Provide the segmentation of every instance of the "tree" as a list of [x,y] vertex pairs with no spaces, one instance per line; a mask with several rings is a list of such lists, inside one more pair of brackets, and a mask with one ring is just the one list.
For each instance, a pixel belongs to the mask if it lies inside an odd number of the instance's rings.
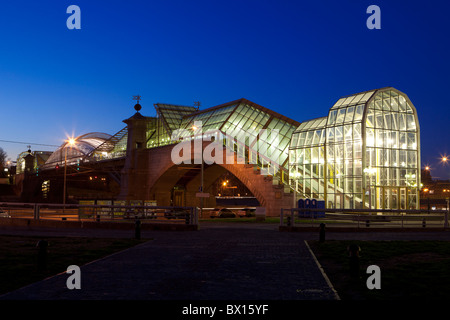
[[3,149],[3,148],[0,147],[0,167],[3,169],[4,168],[6,164],[7,154]]
[[3,177],[5,173],[4,169],[6,165],[7,154],[0,146],[0,177]]

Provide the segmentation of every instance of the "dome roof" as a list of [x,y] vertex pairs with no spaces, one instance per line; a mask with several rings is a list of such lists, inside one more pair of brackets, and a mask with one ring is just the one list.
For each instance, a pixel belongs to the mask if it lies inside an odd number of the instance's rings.
[[[89,155],[97,148],[102,144],[111,138],[112,136],[108,134],[99,132],[95,132],[82,135],[74,139],[76,144],[70,145],[68,141],[66,141],[56,150],[52,154],[45,163],[44,168],[51,168],[57,164],[64,165],[65,160],[69,164],[73,164],[84,158]],[[67,155],[67,161],[65,159]]]

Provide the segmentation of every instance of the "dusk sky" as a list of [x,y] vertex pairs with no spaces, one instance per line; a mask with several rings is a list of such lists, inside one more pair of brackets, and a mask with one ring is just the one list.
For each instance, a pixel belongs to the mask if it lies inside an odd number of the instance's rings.
[[[122,121],[134,113],[132,96],[142,95],[142,115],[155,116],[154,102],[188,105],[200,100],[202,109],[241,98],[245,98],[300,122],[327,115],[329,108],[342,96],[383,87],[391,86],[407,94],[417,109],[421,131],[421,148],[422,165],[430,164],[434,178],[450,179],[450,166],[445,167],[439,163],[440,156],[450,152],[449,104],[450,80],[450,1],[362,0],[328,1],[243,0],[122,1],[43,0],[39,1],[3,1],[0,7],[0,102],[1,110],[0,145],[13,161],[30,143],[32,150],[54,150],[69,135],[76,136],[91,132],[102,132],[114,134],[125,126]],[[367,29],[366,22],[370,15],[365,12],[370,5],[378,5],[381,10],[381,29]],[[81,30],[69,30],[66,24],[70,4],[81,8]]]

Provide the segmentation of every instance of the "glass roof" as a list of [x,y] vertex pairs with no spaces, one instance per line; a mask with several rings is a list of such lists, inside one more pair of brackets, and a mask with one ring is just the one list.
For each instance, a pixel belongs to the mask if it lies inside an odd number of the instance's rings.
[[[201,123],[201,132],[205,135],[219,134],[228,143],[232,142],[235,152],[250,153],[257,159],[259,164],[275,164],[287,168],[289,143],[293,133],[300,123],[245,99],[240,99],[200,111],[197,107],[158,103],[154,105],[158,117],[147,117],[147,148],[151,148],[169,144],[177,144],[180,138],[193,139],[198,132],[193,131],[194,124]],[[68,163],[72,164],[82,161],[99,160],[125,156],[127,144],[127,127],[112,136],[104,133],[90,133],[76,138],[77,143],[73,147],[65,143],[61,146],[50,156],[45,165],[47,168],[52,168],[57,164],[63,165],[66,152]]]
[[233,141],[240,146],[236,148],[247,148],[259,156],[264,161],[270,161],[281,166],[288,163],[288,151],[290,139],[292,134],[299,124],[298,122],[283,116],[271,110],[265,108],[245,99],[242,99],[200,111],[194,113],[183,117],[181,128],[173,138],[173,140],[177,140],[181,138],[193,138],[200,128],[195,127],[200,123],[203,134],[212,135],[220,134],[221,137]]
[[369,91],[355,94],[348,96],[342,97],[335,103],[331,109],[341,108],[346,107],[350,105],[363,104],[367,102],[373,95],[376,91],[377,90],[373,90]]
[[[373,97],[377,90],[372,90],[370,91],[364,92],[342,97],[330,108],[328,116],[310,120],[301,123],[294,132],[296,133],[313,130],[319,130],[330,126],[356,123],[362,120],[366,102]],[[293,140],[295,140],[295,145],[297,145],[297,137],[293,136]]]
[[67,154],[67,163],[72,164],[76,163],[81,160],[85,157],[90,154],[97,148],[113,137],[108,134],[99,132],[95,132],[82,135],[74,139],[76,142],[72,147],[68,142],[64,142],[57,150],[55,150],[45,163],[43,167],[51,167],[57,164],[64,165],[65,160]]
[[322,117],[320,118],[319,118],[303,122],[300,125],[296,130],[296,132],[298,131],[302,131],[308,129],[314,128],[316,129],[320,129],[325,127],[327,122],[327,117]]
[[198,107],[184,106],[169,104],[158,103],[154,105],[154,106],[158,115],[162,121],[164,127],[169,135],[171,135],[173,131],[180,128],[181,123],[183,116],[191,114],[199,109],[196,108]]

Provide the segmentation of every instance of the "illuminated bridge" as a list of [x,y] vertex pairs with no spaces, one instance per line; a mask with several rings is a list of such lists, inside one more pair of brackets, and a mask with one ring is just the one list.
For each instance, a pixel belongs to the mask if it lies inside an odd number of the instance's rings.
[[[216,207],[218,202],[233,199],[255,199],[257,206],[265,207],[267,215],[277,216],[282,208],[290,208],[298,198],[313,198],[325,201],[327,208],[419,208],[418,191],[420,187],[420,134],[416,109],[405,94],[389,87],[342,97],[332,106],[327,116],[301,123],[245,99],[237,100],[202,110],[197,107],[158,103],[154,105],[156,117],[147,117],[140,114],[141,104],[135,104],[136,114],[123,121],[126,126],[114,135],[102,133],[88,133],[75,138],[73,143],[66,142],[50,155],[38,151],[22,153],[17,162],[16,184],[21,186],[23,199],[30,201],[61,202],[63,175],[67,180],[67,201],[75,202],[82,199],[104,199],[156,201],[157,205],[197,206]],[[198,194],[210,196],[199,199]]]

